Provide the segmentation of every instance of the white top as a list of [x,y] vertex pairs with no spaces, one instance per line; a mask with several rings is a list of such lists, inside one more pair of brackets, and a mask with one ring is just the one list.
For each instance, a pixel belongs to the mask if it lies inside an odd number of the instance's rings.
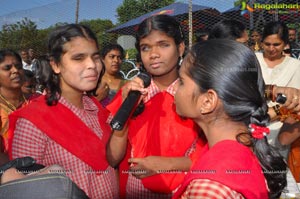
[[278,86],[284,86],[293,87],[299,89],[300,87],[300,61],[294,58],[289,57],[285,57],[284,61],[283,62],[272,68],[268,67],[268,66],[263,57],[263,53],[256,53],[256,55],[261,66],[262,73],[266,84],[274,84]]
[[[263,57],[263,53],[256,53],[256,55],[261,67],[263,77],[266,84],[274,84],[278,86],[289,87],[293,87],[299,89],[300,89],[300,61],[294,58],[288,57],[286,56],[283,61],[279,64],[272,68],[268,67],[268,66]],[[277,136],[281,127],[283,123],[279,121],[273,121],[269,126],[269,127],[271,131],[269,135],[268,136],[269,143],[278,146]],[[282,148],[281,154],[286,158],[287,158],[288,148]],[[274,106],[276,103],[273,102],[269,102],[268,106]]]

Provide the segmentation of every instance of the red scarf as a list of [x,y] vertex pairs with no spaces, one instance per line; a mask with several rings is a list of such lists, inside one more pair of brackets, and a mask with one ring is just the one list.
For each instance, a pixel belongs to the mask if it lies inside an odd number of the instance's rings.
[[31,101],[29,105],[12,113],[9,117],[10,121],[9,128],[9,154],[12,159],[12,142],[14,129],[18,118],[24,118],[28,120],[49,137],[64,148],[97,171],[106,170],[108,166],[108,163],[106,159],[106,145],[111,131],[110,127],[106,122],[109,112],[104,108],[100,104],[95,98],[92,98],[98,109],[98,116],[100,125],[103,132],[102,140],[90,129],[74,113],[61,103],[52,106],[48,106],[45,100],[45,96],[41,96]]
[[[174,103],[174,97],[170,94],[164,91],[157,94],[145,103],[145,108],[143,113],[129,121],[128,139],[133,149],[133,156],[140,158],[152,156],[183,157],[188,149],[193,145],[191,144],[197,140],[195,151],[189,156],[194,162],[199,156],[200,150],[206,141],[200,138],[198,139],[198,134],[199,130],[192,120],[188,119],[183,119],[177,115]],[[171,193],[175,189],[178,187],[183,180],[185,175],[184,172],[172,173],[163,173],[144,178],[142,180],[143,185],[148,189],[155,192]],[[113,115],[118,109],[122,99],[119,91],[112,103],[107,106]],[[127,159],[124,159],[123,162],[128,165]]]
[[230,140],[226,140],[218,143],[209,149],[207,145],[202,151],[200,158],[191,170],[191,171],[186,177],[182,185],[174,195],[172,199],[177,199],[183,194],[190,182],[196,179],[207,179],[218,182],[243,195],[245,198],[254,199],[268,198],[268,193],[265,179],[259,161],[249,148],[235,141]]

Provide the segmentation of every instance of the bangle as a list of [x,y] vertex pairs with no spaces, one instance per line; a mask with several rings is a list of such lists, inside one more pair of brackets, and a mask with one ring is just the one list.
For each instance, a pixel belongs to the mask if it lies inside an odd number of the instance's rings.
[[278,104],[272,107],[278,117],[279,116],[281,115],[280,109],[280,106]]
[[275,97],[274,92],[275,85],[266,85],[265,88],[265,96],[266,100],[270,100],[275,101]]
[[265,88],[265,96],[266,100],[270,100],[271,91],[270,87],[272,86],[270,85],[266,85]]
[[273,102],[275,102],[276,98],[274,90],[275,86],[276,85],[271,85],[271,97]]

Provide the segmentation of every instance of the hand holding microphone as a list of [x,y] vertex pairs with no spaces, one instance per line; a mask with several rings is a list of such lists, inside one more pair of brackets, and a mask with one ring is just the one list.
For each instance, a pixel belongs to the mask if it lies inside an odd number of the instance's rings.
[[[141,92],[139,91],[130,91],[128,94],[127,98],[126,98],[117,112],[113,118],[110,124],[113,130],[122,130],[124,127],[128,119],[130,118],[136,107],[138,102],[141,95]],[[151,77],[148,73],[144,72],[141,72],[138,76],[139,78],[143,80],[144,86],[145,88],[149,86],[151,82]]]

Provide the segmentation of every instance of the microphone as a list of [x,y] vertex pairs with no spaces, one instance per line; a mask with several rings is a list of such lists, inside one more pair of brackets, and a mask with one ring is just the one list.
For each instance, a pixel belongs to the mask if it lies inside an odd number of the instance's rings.
[[17,169],[20,169],[24,167],[29,167],[35,164],[35,160],[31,157],[20,157],[22,158],[17,158],[13,160],[12,160],[5,164],[0,167],[0,178],[2,174],[8,169],[14,167]]
[[[122,130],[127,121],[130,117],[134,110],[138,102],[139,98],[141,94],[139,91],[130,91],[127,97],[119,109],[116,114],[113,118],[110,124],[113,130]],[[151,82],[151,77],[148,73],[144,72],[140,72],[142,73],[139,73],[138,77],[142,79],[144,83],[144,86],[145,88],[149,86]]]
[[287,99],[285,95],[281,93],[278,93],[278,94],[275,101],[278,103],[283,104],[285,103]]

